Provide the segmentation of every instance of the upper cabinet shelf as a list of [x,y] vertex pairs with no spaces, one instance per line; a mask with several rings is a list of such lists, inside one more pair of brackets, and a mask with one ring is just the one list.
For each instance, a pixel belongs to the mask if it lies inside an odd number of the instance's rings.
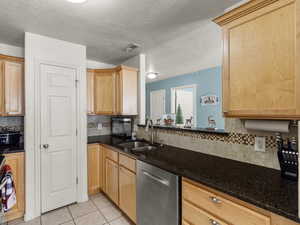
[[300,30],[300,0],[253,0],[215,19],[214,22],[220,25],[223,31],[223,113],[227,117],[266,119],[300,119],[300,113],[300,38],[299,34]]
[[24,116],[24,66],[23,59],[9,56],[0,55],[0,116]]
[[112,69],[100,69],[88,70],[87,75],[87,79],[88,101],[88,114],[93,115],[137,115],[137,92],[138,73],[137,69],[124,66],[119,66]]

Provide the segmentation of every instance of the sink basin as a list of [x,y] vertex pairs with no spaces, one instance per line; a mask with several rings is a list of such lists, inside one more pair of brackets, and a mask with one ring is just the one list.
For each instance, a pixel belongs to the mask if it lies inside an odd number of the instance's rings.
[[158,148],[154,146],[148,146],[150,145],[141,147],[134,148],[131,150],[137,152],[141,152],[155,150]]
[[119,144],[119,146],[126,148],[131,149],[139,148],[149,146],[149,144],[144,142],[136,141],[132,142],[128,142]]

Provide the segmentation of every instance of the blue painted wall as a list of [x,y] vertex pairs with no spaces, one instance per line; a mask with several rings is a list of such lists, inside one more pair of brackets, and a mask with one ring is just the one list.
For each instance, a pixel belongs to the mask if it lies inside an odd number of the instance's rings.
[[[215,67],[187,74],[185,74],[171,78],[150,83],[146,83],[146,112],[148,117],[150,114],[150,91],[164,89],[166,90],[166,114],[171,113],[171,88],[179,86],[195,84],[197,85],[197,89],[196,93],[197,97],[197,127],[204,128],[208,126],[207,120],[208,116],[213,115],[214,119],[216,120],[217,128],[224,129],[225,125],[224,119],[222,115],[222,94],[221,67]],[[202,106],[200,102],[200,97],[204,95],[217,95],[220,99],[219,104],[216,105]]]

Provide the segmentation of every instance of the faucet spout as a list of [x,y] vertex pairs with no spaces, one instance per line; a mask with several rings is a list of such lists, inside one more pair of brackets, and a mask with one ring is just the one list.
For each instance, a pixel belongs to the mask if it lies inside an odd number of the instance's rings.
[[154,143],[154,130],[153,121],[154,120],[150,119],[147,121],[146,128],[146,132],[150,131],[149,130],[150,127],[151,129],[150,128],[151,141],[150,139],[152,146]]

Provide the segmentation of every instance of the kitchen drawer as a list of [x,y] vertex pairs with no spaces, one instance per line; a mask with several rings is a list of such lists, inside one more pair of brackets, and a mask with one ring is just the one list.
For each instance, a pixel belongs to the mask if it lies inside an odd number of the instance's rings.
[[134,172],[136,172],[136,160],[129,157],[123,154],[119,154],[119,164],[128,169]]
[[212,214],[217,216],[221,219],[231,224],[246,225],[270,225],[270,218],[246,207],[226,199],[208,191],[201,188],[193,184],[183,181],[182,186],[183,199],[205,210]]
[[201,209],[190,203],[186,201],[182,201],[182,208],[183,224],[203,225],[213,225],[211,224],[218,225],[228,225],[228,224],[218,219]]
[[118,152],[112,150],[106,147],[105,148],[105,157],[110,159],[111,160],[115,162],[118,162]]

